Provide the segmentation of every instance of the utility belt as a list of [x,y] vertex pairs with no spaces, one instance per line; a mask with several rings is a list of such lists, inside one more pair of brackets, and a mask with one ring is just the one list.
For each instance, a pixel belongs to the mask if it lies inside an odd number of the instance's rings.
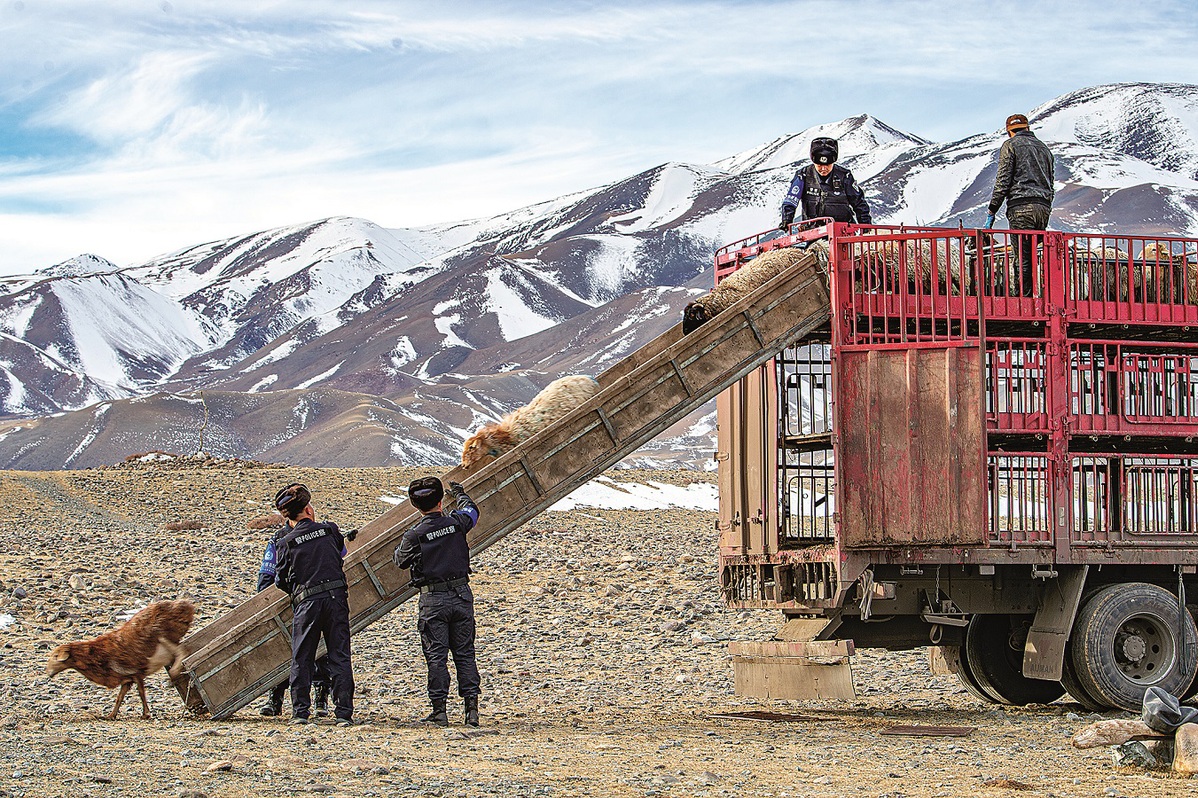
[[322,582],[312,586],[303,588],[292,594],[292,605],[296,606],[306,600],[310,599],[327,592],[347,587],[347,582],[343,579]]
[[465,576],[458,578],[452,579],[440,582],[433,582],[422,585],[419,588],[420,593],[435,593],[448,592],[469,582],[469,577]]

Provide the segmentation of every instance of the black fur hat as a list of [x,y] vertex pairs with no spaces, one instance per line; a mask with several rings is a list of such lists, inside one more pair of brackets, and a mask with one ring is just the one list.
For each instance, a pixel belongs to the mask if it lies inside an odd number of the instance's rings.
[[426,512],[433,509],[442,501],[444,494],[444,488],[441,480],[436,477],[425,477],[412,481],[409,486],[408,495],[411,502],[419,511]]
[[825,137],[817,137],[811,141],[811,158],[814,163],[823,165],[835,163],[838,159],[838,143],[836,139]]
[[311,501],[311,493],[305,486],[299,483],[293,483],[277,491],[274,501],[276,509],[289,518],[293,520],[298,516]]

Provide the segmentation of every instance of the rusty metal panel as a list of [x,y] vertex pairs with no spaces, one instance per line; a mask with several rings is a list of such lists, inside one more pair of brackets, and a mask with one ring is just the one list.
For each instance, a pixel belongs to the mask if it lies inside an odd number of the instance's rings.
[[[453,469],[445,477],[463,482],[480,508],[480,524],[467,536],[472,551],[478,552],[497,541],[766,362],[773,354],[828,321],[829,306],[826,275],[814,253],[805,258],[691,334],[680,338],[677,328],[666,333],[635,357],[635,366],[619,365],[600,378],[601,392],[576,410],[477,472]],[[222,719],[251,701],[284,673],[290,652],[286,640],[291,614],[285,595],[274,589],[264,591],[184,640],[184,672],[174,683],[190,707]],[[396,569],[390,558],[400,536],[419,516],[406,502],[363,527],[345,562],[350,597],[351,631],[359,631],[415,594],[406,571]]]
[[777,447],[777,399],[772,362],[757,369],[721,394],[717,401],[720,508],[721,552],[728,555],[761,554],[776,552],[778,548]]
[[837,386],[837,420],[841,534],[845,547],[908,545],[983,545],[986,535],[985,435],[982,408],[982,350],[974,345],[886,350],[847,350],[840,353]]

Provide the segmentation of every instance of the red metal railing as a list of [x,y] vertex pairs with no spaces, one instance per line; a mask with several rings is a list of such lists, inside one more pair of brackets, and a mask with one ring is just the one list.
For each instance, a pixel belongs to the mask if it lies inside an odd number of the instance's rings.
[[778,493],[785,506],[780,536],[789,551],[833,541],[838,473],[833,448],[802,438],[828,433],[837,441],[831,420],[847,425],[829,391],[842,352],[978,346],[985,354],[982,370],[986,440],[987,545],[1014,548],[1056,546],[1058,558],[1070,547],[1134,546],[1156,541],[1167,547],[1198,546],[1198,453],[1198,239],[1159,236],[1111,236],[1041,231],[998,231],[846,225],[818,219],[734,242],[716,253],[717,279],[772,249],[827,238],[832,299],[831,343],[806,343],[778,373],[780,435],[792,449],[778,452]]
[[1043,339],[1021,338],[994,338],[986,340],[986,408],[988,429],[1005,431],[1046,432],[1049,428],[1049,382],[1047,370],[1047,342]]
[[988,457],[988,512],[990,528],[989,542],[993,545],[1039,545],[1051,544],[1051,486],[1049,457],[1044,453],[991,452]]
[[1177,343],[1163,344],[1109,341],[1075,341],[1070,343],[1070,411],[1075,432],[1128,433],[1174,436],[1179,434],[1193,435],[1198,424],[1198,345]]

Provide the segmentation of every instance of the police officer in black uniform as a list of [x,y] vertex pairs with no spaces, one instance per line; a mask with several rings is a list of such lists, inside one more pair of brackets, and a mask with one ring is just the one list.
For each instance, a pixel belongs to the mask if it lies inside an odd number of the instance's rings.
[[461,485],[455,482],[448,483],[457,508],[447,515],[442,512],[443,485],[436,476],[414,480],[409,487],[409,501],[424,514],[420,521],[405,532],[394,554],[394,563],[401,568],[410,568],[413,584],[420,589],[418,628],[428,671],[428,693],[433,710],[423,721],[448,726],[446,707],[450,680],[447,664],[448,653],[452,652],[457,673],[458,691],[465,704],[465,722],[472,726],[479,726],[478,701],[480,683],[475,654],[475,619],[473,597],[469,584],[470,564],[466,534],[478,522],[478,509]]
[[344,540],[353,538],[353,532],[343,536],[336,523],[316,521],[309,490],[303,485],[293,484],[279,491],[275,498],[275,506],[288,520],[290,528],[278,542],[275,585],[291,595],[293,611],[290,687],[294,723],[306,723],[309,718],[311,684],[317,647],[323,635],[326,649],[337,726],[352,725],[354,684],[351,665],[348,593],[343,567]]
[[[268,540],[261,562],[257,580],[257,588],[259,592],[274,585],[277,569],[277,551],[279,540],[292,529],[289,524],[285,524],[274,530]],[[328,715],[328,706],[329,682],[326,657],[321,657],[316,660],[312,683],[315,693],[314,715],[319,717]],[[289,682],[283,679],[270,693],[266,703],[261,709],[260,714],[264,716],[273,717],[281,715],[283,701]]]
[[819,137],[812,140],[810,152],[812,163],[796,172],[782,205],[782,215],[779,229],[787,230],[794,219],[797,207],[802,206],[802,219],[829,217],[838,222],[865,224],[873,224],[869,206],[851,171],[838,164],[838,141],[831,138]]

